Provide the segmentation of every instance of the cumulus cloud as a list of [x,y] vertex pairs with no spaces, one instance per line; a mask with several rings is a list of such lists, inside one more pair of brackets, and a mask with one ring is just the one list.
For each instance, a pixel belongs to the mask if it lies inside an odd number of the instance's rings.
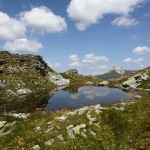
[[150,52],[150,47],[144,46],[142,47],[138,46],[140,47],[136,47],[133,51],[133,53],[137,54],[141,54],[148,53]]
[[123,62],[128,63],[134,63],[140,66],[140,67],[144,67],[144,65],[140,63],[142,63],[143,60],[144,62],[144,59],[142,58],[135,59],[131,58],[127,58],[123,60]]
[[[76,21],[76,26],[78,30],[84,30],[91,25],[96,23],[101,19],[102,19],[105,14],[117,14],[123,16],[129,16],[127,15],[131,13],[129,12],[133,12],[136,7],[141,3],[145,1],[143,0],[105,0],[107,1],[101,0],[71,0],[70,4],[68,5],[67,10],[68,15],[72,20]],[[128,21],[132,22],[136,22],[135,20],[131,19],[128,18]]]
[[35,40],[21,39],[17,39],[13,41],[9,41],[4,44],[3,49],[5,50],[9,50],[15,52],[20,52],[18,51],[22,52],[20,51],[27,52],[36,52],[43,48],[43,45],[37,41]]
[[81,67],[83,65],[79,62],[76,61],[72,63],[68,66],[73,67]]
[[57,68],[61,66],[61,64],[56,62],[47,61],[47,64],[52,68]]
[[65,19],[60,16],[54,14],[51,10],[44,6],[40,6],[42,7],[37,7],[33,8],[29,11],[24,12],[20,14],[21,20],[22,21],[29,27],[33,29],[33,31],[34,31],[41,34],[48,33],[52,33],[65,31],[67,27],[67,25],[65,21]]
[[141,58],[137,58],[139,59],[134,59],[133,61],[138,64],[139,64],[145,59]]
[[92,63],[101,62],[99,61],[105,62],[109,60],[106,56],[98,56],[92,53],[88,53],[90,54],[86,54],[83,59],[82,62],[85,63]]
[[131,62],[132,62],[132,58],[127,58],[122,61],[128,63]]
[[26,28],[24,24],[20,21],[14,18],[9,17],[6,13],[0,12],[0,39],[3,40],[13,40],[15,39],[24,37],[26,32]]
[[69,56],[69,58],[72,62],[76,62],[79,61],[79,58],[77,54],[73,54]]
[[127,26],[125,27],[136,25],[138,24],[138,20],[137,22],[136,19],[131,18],[127,16],[120,16],[122,17],[118,17],[112,21],[112,25],[123,26]]

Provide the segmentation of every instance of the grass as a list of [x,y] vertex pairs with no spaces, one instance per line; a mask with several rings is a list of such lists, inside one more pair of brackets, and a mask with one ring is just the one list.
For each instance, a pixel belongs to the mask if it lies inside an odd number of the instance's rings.
[[[53,118],[57,117],[67,113],[69,111],[63,111],[51,113],[46,113],[36,112],[32,113],[30,117],[26,120],[18,119],[12,117],[1,115],[0,120],[5,120],[9,122],[14,122],[12,121],[17,120],[17,124],[13,128],[13,130],[11,134],[0,137],[0,149],[5,150],[12,150],[31,149],[35,145],[40,145],[41,149],[64,150],[81,150],[88,150],[92,149],[97,150],[130,150],[128,149],[137,150],[148,150],[150,147],[150,112],[149,110],[150,106],[150,92],[145,92],[146,97],[141,99],[137,99],[122,101],[128,104],[123,112],[114,108],[122,107],[122,102],[117,103],[103,109],[101,113],[97,114],[93,109],[91,113],[92,118],[96,118],[96,123],[100,123],[100,128],[94,124],[90,125],[85,113],[82,115],[69,116],[65,121],[61,122]],[[66,127],[70,125],[75,125],[86,124],[86,138],[81,135],[76,135],[75,139],[68,138]],[[43,144],[47,141],[53,138],[55,143],[48,147]],[[61,134],[63,135],[64,141],[61,141],[56,137]],[[50,132],[46,133],[44,132],[53,126],[53,128]],[[89,132],[91,131],[97,134],[94,136]],[[35,131],[37,127],[41,127],[39,131]],[[47,122],[53,122],[49,125],[47,125]],[[133,103],[130,104],[131,100]]]

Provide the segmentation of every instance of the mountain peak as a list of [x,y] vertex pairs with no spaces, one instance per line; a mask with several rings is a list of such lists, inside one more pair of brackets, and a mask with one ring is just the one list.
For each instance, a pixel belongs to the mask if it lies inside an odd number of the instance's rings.
[[114,71],[122,75],[125,74],[125,69],[124,71],[121,67],[117,66],[114,66],[114,68],[113,66],[109,72]]

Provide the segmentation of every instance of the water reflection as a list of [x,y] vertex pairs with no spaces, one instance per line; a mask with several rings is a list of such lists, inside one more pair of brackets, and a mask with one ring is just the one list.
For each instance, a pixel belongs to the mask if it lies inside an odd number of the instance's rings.
[[53,111],[65,109],[70,109],[79,108],[85,106],[95,105],[98,104],[107,105],[115,101],[131,98],[131,95],[128,94],[118,89],[114,88],[95,87],[89,87],[85,86],[87,87],[68,87],[62,90],[58,91],[49,99],[48,104],[45,109],[47,111]]

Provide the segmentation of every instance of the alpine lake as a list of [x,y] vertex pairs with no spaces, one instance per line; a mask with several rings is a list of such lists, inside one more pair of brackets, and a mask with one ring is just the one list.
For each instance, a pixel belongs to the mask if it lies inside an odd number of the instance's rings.
[[72,85],[68,87],[60,87],[54,90],[43,93],[34,94],[26,95],[22,95],[9,102],[5,103],[5,102],[1,104],[0,111],[1,112],[23,112],[44,111],[49,112],[53,111],[57,111],[69,109],[73,109],[80,108],[86,106],[96,105],[99,104],[103,106],[109,105],[118,101],[119,101],[132,98],[133,96],[117,88],[112,88],[95,86],[88,85],[90,86],[84,85]]

